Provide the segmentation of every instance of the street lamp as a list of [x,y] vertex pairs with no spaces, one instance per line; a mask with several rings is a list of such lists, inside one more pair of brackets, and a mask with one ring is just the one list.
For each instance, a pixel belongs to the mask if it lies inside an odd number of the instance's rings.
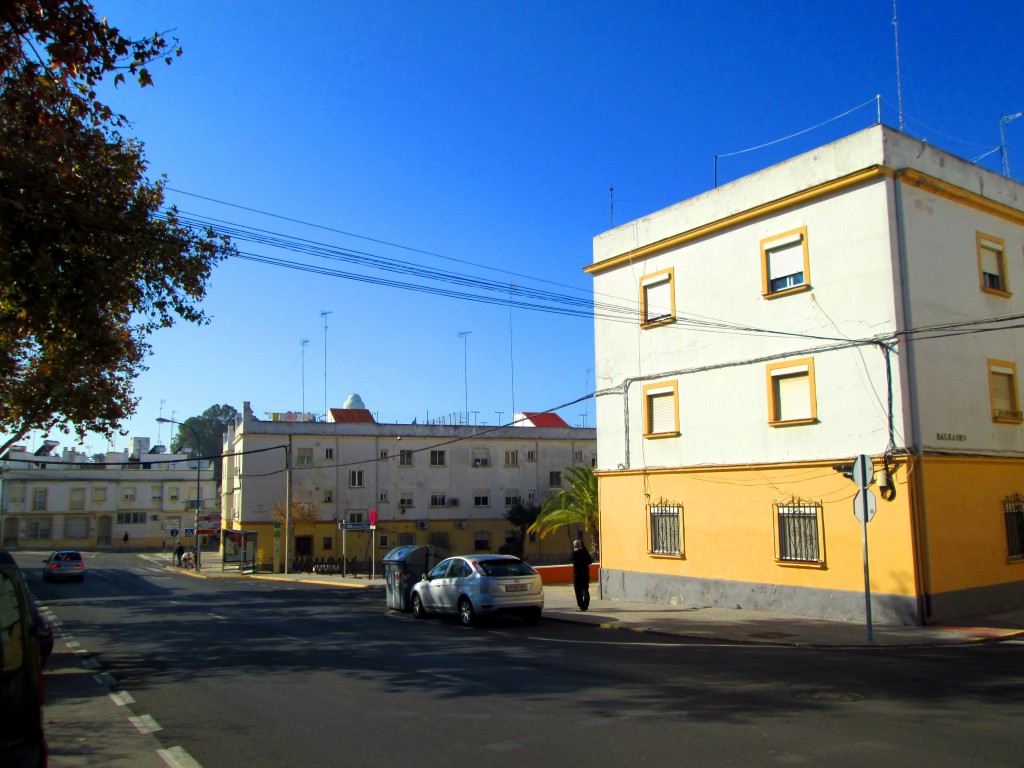
[[196,470],[197,475],[196,480],[196,504],[194,525],[195,535],[195,565],[197,572],[201,570],[200,561],[199,532],[198,532],[200,519],[201,481],[201,469],[200,458],[201,454],[200,439],[197,431],[189,425],[175,420],[159,417],[156,421],[159,423],[175,424],[191,431],[195,438]]

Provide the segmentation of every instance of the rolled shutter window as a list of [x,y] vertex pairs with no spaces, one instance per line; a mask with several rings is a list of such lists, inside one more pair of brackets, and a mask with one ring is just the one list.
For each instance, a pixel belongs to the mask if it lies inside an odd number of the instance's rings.
[[775,388],[775,421],[791,421],[807,419],[811,418],[809,379],[808,372],[800,372],[774,376],[773,381]]
[[[769,277],[772,281],[792,275],[802,274],[804,270],[802,239],[798,239],[792,242],[773,247],[768,250],[769,272]],[[802,278],[793,282],[799,283],[803,282]]]
[[991,373],[992,379],[992,390],[993,408],[997,411],[1009,411],[1016,410],[1015,407],[1013,392],[1013,378],[1012,373],[1003,369],[994,368]]
[[651,434],[664,434],[676,432],[675,396],[672,390],[649,395]]

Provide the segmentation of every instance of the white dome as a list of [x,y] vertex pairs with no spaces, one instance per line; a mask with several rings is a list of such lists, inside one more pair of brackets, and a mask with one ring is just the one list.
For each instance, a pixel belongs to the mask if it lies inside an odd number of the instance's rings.
[[361,398],[358,394],[353,393],[349,395],[344,404],[342,409],[354,409],[367,410]]

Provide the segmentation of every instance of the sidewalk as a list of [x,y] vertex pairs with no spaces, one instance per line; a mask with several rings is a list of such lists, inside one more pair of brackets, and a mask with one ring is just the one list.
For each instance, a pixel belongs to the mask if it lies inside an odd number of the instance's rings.
[[[597,627],[732,642],[815,647],[871,647],[951,645],[1024,638],[1024,610],[980,618],[960,626],[895,626],[874,624],[871,641],[867,640],[867,628],[864,622],[816,619],[779,613],[725,608],[687,607],[597,599],[597,584],[590,589],[593,598],[588,612],[578,612],[572,585],[546,585],[544,619],[593,625]],[[380,573],[376,579],[304,573],[242,575],[236,570],[222,571],[218,553],[205,553],[201,573],[172,568],[165,556],[154,555],[151,560],[188,576],[204,578],[247,578],[321,584],[349,588],[380,589],[383,606],[385,581]]]

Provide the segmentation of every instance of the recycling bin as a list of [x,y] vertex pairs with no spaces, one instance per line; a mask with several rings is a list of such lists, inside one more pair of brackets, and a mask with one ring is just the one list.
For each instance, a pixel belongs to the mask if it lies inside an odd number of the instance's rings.
[[428,571],[431,557],[431,548],[427,546],[406,545],[392,549],[383,558],[386,586],[387,608],[406,612],[411,610],[411,589],[420,579],[422,574]]

